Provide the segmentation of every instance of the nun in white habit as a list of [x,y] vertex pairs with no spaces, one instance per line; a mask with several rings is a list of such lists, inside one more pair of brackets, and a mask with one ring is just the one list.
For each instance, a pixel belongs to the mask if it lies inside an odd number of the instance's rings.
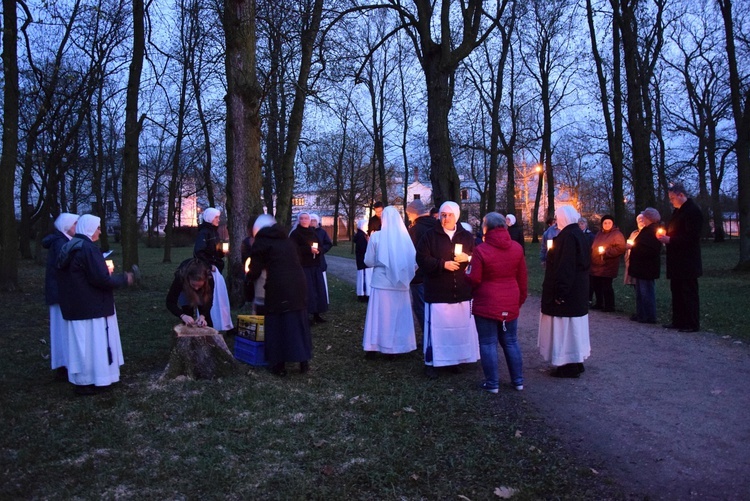
[[90,394],[97,387],[105,387],[119,381],[120,372],[119,368],[124,362],[114,301],[113,289],[134,283],[132,273],[111,275],[100,250],[96,244],[100,234],[100,218],[92,215],[82,215],[78,221],[76,236],[62,246],[58,260],[60,296],[60,305],[63,317],[68,321],[68,380],[75,385],[79,393]]
[[440,225],[426,232],[418,244],[417,253],[417,262],[424,275],[425,315],[424,357],[427,377],[437,377],[434,367],[449,366],[475,362],[480,359],[478,339],[475,323],[471,311],[471,287],[465,275],[470,255],[473,251],[475,240],[473,235],[459,224],[460,209],[457,203],[448,201],[442,204],[439,210]]
[[69,213],[61,213],[56,219],[54,223],[55,230],[43,239],[42,246],[48,249],[45,282],[45,300],[49,307],[50,323],[50,357],[52,370],[60,369],[59,376],[67,379],[68,352],[67,339],[67,322],[62,315],[59,303],[59,292],[56,263],[62,246],[70,240],[75,234],[78,215]]
[[540,320],[538,334],[538,348],[543,358],[555,367],[550,374],[555,377],[578,378],[584,371],[583,361],[590,356],[589,324],[588,316],[590,252],[588,240],[577,224],[580,216],[572,206],[566,205],[557,208],[555,215],[560,232],[552,241],[552,247],[548,250],[542,291]]
[[382,213],[382,229],[371,235],[364,258],[365,264],[373,269],[371,290],[366,317],[363,342],[363,349],[367,352],[369,357],[376,352],[387,354],[407,353],[416,349],[416,344],[410,297],[410,283],[415,273],[416,266],[414,246],[398,210],[394,207],[388,205]]

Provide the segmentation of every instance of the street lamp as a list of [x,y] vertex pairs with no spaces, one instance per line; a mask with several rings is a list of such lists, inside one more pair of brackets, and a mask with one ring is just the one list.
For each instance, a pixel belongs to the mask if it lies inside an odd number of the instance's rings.
[[538,242],[538,220],[539,210],[543,186],[544,176],[544,172],[543,168],[541,164],[537,164],[535,167],[535,170],[538,176],[538,180],[537,191],[535,199],[533,222],[532,233],[532,242]]

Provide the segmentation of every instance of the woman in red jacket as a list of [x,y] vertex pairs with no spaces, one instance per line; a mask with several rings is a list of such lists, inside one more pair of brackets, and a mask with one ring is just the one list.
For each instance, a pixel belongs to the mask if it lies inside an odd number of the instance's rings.
[[493,212],[485,216],[483,222],[484,242],[475,249],[467,276],[472,286],[472,308],[479,339],[481,361],[485,379],[480,388],[493,394],[499,391],[499,373],[497,351],[497,342],[502,347],[508,367],[512,384],[516,390],[523,390],[522,356],[517,337],[517,324],[520,308],[527,298],[527,272],[523,250],[520,244],[512,240],[506,226],[506,219],[500,214]]

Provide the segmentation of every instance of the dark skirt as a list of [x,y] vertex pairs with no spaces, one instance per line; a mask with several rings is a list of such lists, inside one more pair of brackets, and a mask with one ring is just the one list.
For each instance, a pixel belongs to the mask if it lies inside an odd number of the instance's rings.
[[304,267],[303,270],[306,278],[307,286],[307,307],[308,313],[313,314],[323,313],[328,311],[328,306],[325,283],[322,271],[320,267]]
[[303,309],[284,313],[266,313],[265,318],[265,359],[271,365],[283,362],[303,362],[312,359],[312,347],[310,325],[307,312]]

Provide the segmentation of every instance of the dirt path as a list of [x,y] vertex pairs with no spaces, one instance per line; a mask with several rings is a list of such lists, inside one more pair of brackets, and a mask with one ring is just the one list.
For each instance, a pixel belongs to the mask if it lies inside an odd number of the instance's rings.
[[[655,326],[632,322],[624,315],[594,311],[589,315],[592,355],[585,363],[586,371],[580,379],[558,380],[547,375],[548,366],[539,356],[536,346],[540,304],[538,297],[530,297],[522,309],[519,325],[519,336],[524,356],[525,398],[536,407],[553,433],[566,443],[584,462],[588,460],[602,472],[618,480],[633,497],[669,500],[699,499],[750,500],[750,350],[746,344],[710,333],[685,334]],[[327,256],[330,274],[353,283],[355,272],[352,260]],[[501,375],[507,383],[507,369],[501,366]]]

